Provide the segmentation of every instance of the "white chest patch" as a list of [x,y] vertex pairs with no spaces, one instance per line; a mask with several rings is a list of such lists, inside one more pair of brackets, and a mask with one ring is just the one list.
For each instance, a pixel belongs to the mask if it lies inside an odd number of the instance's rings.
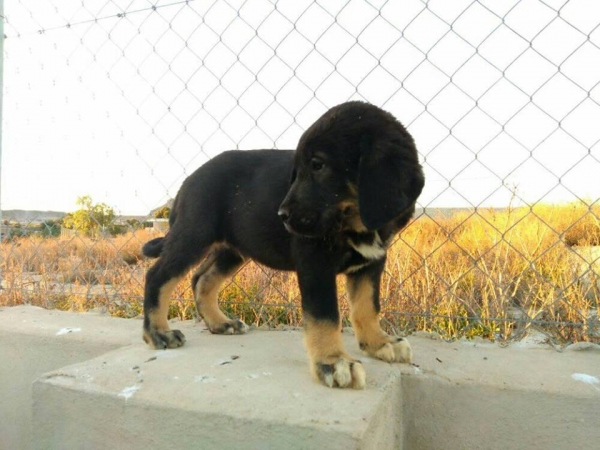
[[357,244],[350,239],[349,243],[351,247],[365,258],[371,260],[381,259],[386,255],[386,251],[379,235],[377,232],[375,232],[373,241],[369,243],[362,242]]

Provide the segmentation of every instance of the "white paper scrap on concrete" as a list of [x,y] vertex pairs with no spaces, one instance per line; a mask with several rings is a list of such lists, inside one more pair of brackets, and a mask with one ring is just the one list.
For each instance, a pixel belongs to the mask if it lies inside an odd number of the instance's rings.
[[600,388],[595,385],[600,385],[600,379],[594,376],[582,373],[575,373],[570,376],[575,380],[580,381],[590,385],[595,388],[595,389],[600,391]]
[[66,328],[61,328],[56,334],[56,336],[64,335],[70,333],[76,332],[80,332],[81,330],[81,328],[77,328],[65,327]]
[[138,391],[141,387],[136,385],[132,385],[134,386],[125,387],[118,395],[119,397],[123,397],[126,401],[133,396],[134,393]]

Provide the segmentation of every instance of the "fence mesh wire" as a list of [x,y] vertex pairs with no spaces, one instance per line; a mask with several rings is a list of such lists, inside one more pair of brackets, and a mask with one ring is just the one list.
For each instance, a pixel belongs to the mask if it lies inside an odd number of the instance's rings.
[[[391,247],[382,288],[383,321],[395,333],[429,329],[449,338],[481,336],[502,341],[520,339],[535,329],[553,343],[599,340],[600,183],[600,8],[591,0],[509,0],[306,1],[14,0],[4,6],[4,117],[3,128],[1,304],[29,303],[72,310],[103,309],[115,315],[134,317],[141,313],[144,275],[151,262],[141,258],[140,244],[165,231],[158,210],[172,199],[184,178],[220,151],[237,148],[294,148],[301,133],[329,107],[351,99],[365,100],[389,110],[406,125],[415,138],[427,179],[416,217]],[[225,310],[257,325],[297,324],[302,320],[294,274],[277,272],[250,262],[235,275],[220,295]],[[189,283],[181,283],[170,315],[188,319],[194,315]],[[341,308],[347,308],[340,278]],[[46,210],[73,211],[66,216]]]

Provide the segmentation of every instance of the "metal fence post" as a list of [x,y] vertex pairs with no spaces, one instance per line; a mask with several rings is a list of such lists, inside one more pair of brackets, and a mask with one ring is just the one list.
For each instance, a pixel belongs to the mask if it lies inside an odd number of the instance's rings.
[[[3,239],[2,228],[2,203],[1,199],[2,165],[2,141],[3,117],[2,113],[3,99],[3,73],[4,65],[3,67],[4,53],[4,0],[0,0],[0,243]],[[2,279],[2,272],[0,266],[0,282]],[[1,261],[1,254],[0,259]]]

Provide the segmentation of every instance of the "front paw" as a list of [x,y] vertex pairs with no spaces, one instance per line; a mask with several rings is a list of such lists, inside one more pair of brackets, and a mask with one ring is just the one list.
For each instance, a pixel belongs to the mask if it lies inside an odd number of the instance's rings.
[[156,349],[177,348],[183,346],[186,340],[184,334],[178,330],[173,330],[159,331],[155,329],[144,329],[143,337],[144,341],[152,347]]
[[366,374],[361,362],[347,357],[339,357],[337,358],[327,358],[323,361],[315,361],[311,362],[313,375],[320,381],[329,387],[333,387],[346,388],[350,387],[354,389],[364,389],[366,384]]
[[241,320],[237,319],[232,319],[219,323],[213,323],[209,324],[206,320],[205,322],[208,327],[209,331],[214,334],[223,334],[228,335],[241,334],[245,334],[249,329],[248,325]]
[[410,345],[407,339],[399,337],[393,337],[386,335],[387,336],[374,340],[376,341],[366,342],[364,341],[359,343],[360,348],[365,354],[390,363],[397,362],[411,364],[413,353]]

